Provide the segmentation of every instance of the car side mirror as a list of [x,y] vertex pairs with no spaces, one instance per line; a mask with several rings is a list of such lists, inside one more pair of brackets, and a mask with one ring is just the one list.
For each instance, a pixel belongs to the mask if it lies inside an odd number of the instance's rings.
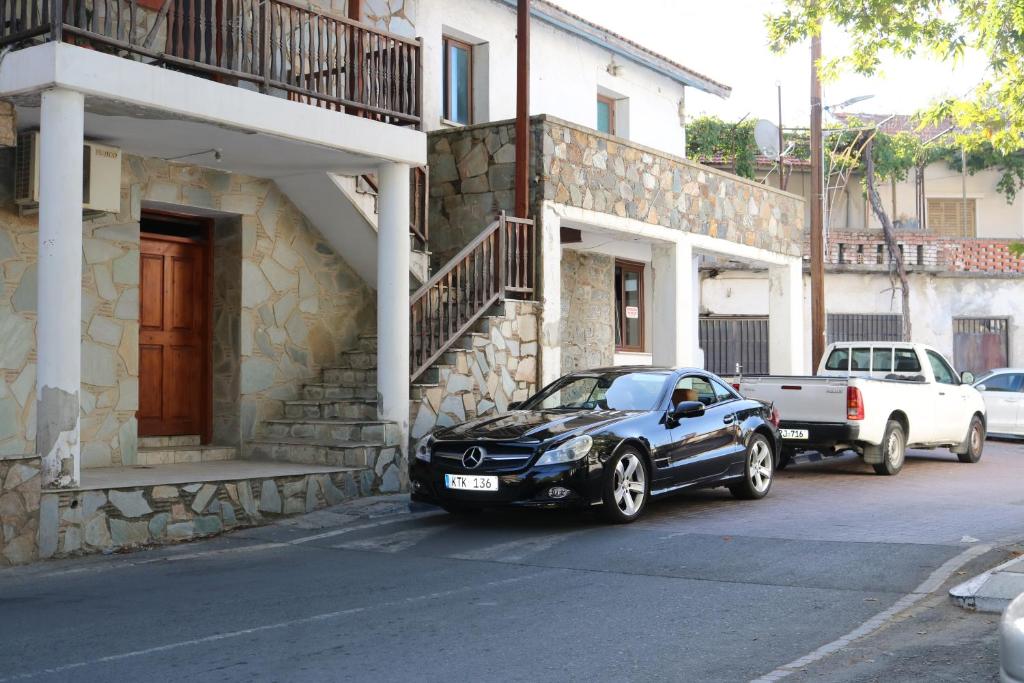
[[986,385],[982,384],[975,387],[977,391],[982,392],[986,391],[987,389]]
[[973,384],[975,380],[974,374],[968,371],[963,371],[960,376],[962,383],[967,384]]
[[516,410],[520,408],[522,404],[523,403],[518,401],[515,401],[508,403],[508,407],[507,405],[508,410]]
[[673,408],[670,413],[671,418],[677,421],[688,418],[700,417],[705,414],[705,405],[699,401],[682,401]]

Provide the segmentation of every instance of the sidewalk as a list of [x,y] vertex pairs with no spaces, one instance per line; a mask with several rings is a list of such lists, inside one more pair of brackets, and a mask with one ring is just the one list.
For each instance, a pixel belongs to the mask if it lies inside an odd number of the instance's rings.
[[1010,560],[1000,565],[950,589],[950,596],[954,603],[963,608],[985,612],[1001,613],[1013,599],[1024,592],[1024,555]]

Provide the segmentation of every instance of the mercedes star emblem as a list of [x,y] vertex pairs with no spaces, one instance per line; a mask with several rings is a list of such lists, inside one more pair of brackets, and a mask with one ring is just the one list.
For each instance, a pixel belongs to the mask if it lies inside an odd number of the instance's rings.
[[486,451],[481,447],[475,446],[466,450],[463,455],[462,462],[467,469],[473,469],[479,466],[486,456]]

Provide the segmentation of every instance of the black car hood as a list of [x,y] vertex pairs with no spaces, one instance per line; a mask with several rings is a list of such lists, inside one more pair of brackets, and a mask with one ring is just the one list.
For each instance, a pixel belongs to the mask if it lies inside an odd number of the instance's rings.
[[497,416],[480,418],[435,432],[435,438],[442,440],[480,440],[544,442],[569,436],[584,433],[616,423],[634,416],[639,413],[613,410],[581,410],[577,411],[561,410],[539,411],[519,410]]

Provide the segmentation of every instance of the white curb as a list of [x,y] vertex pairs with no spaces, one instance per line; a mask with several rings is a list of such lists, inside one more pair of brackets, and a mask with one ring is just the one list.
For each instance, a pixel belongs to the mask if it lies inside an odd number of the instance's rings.
[[1019,595],[1024,594],[1024,555],[1002,564],[950,589],[950,596],[954,603],[963,608],[985,612],[1001,613]]

